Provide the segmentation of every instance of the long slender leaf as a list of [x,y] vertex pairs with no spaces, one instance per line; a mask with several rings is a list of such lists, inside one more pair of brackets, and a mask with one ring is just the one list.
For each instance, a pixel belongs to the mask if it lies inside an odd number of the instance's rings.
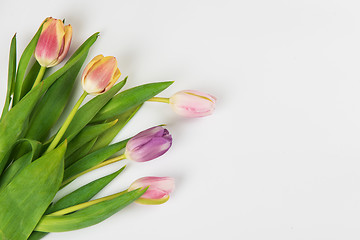
[[9,59],[8,76],[7,95],[6,93],[5,104],[2,113],[1,118],[8,112],[10,104],[11,98],[11,96],[13,92],[13,86],[15,81],[16,67],[16,34],[15,34],[12,39],[10,47]]
[[27,154],[18,159],[9,166],[0,177],[0,189],[5,186],[23,169],[39,156],[39,155],[42,145],[40,142],[28,139],[19,139],[15,145],[15,150],[16,148],[17,150],[16,145],[22,144],[23,148],[26,149]]
[[146,189],[138,189],[119,196],[113,199],[104,201],[70,214],[61,216],[44,216],[36,227],[36,231],[51,232],[59,232],[70,231],[87,227],[94,225],[106,219],[122,209],[137,199],[143,194],[145,193]]
[[66,142],[57,148],[33,162],[25,168],[0,192],[0,239],[10,239],[23,240],[27,239],[48,207],[60,186],[63,175],[64,164],[63,159],[66,149]]
[[[112,127],[99,136],[96,142],[90,152],[93,152],[110,144],[117,135],[121,130],[130,120],[137,112],[141,107],[143,105],[141,105],[134,108],[132,108],[121,114],[113,118],[114,119],[118,119],[118,122]],[[106,121],[111,121],[112,119],[108,120]]]
[[35,50],[37,42],[41,32],[42,28],[42,23],[41,25],[36,33],[32,39],[23,52],[23,53],[20,59],[18,68],[17,70],[16,79],[14,91],[13,106],[14,106],[19,102],[23,83],[25,74],[29,64],[31,58]]
[[89,201],[92,198],[99,192],[107,185],[125,169],[125,166],[119,170],[113,173],[98,179],[87,184],[81,187],[68,195],[67,195],[50,207],[46,214],[49,214],[75,205]]
[[5,169],[1,176],[0,181],[0,189],[8,184],[13,178],[18,173],[24,168],[31,163],[31,152],[28,152],[28,153],[22,156],[15,161]]
[[68,180],[70,178],[91,168],[104,161],[125,147],[128,140],[125,140],[108,146],[98,150],[88,155],[66,168],[64,174],[64,181]]
[[[72,206],[89,201],[92,198],[99,192],[107,185],[117,176],[122,172],[125,167],[124,167],[119,170],[113,173],[96,180],[87,184],[83,186],[71,193],[67,195],[61,199],[49,208],[48,209],[45,214],[53,213],[53,212]],[[34,231],[27,240],[36,240],[40,239],[49,233],[43,232],[38,232]]]
[[97,140],[97,138],[95,138],[93,139],[87,143],[86,143],[80,148],[68,157],[66,158],[65,162],[65,166],[66,168],[75,162],[84,157],[88,154],[93,147],[95,143]]
[[20,99],[24,97],[31,89],[40,70],[41,66],[37,61],[35,61],[30,69],[23,82],[20,95]]
[[123,113],[127,110],[131,108],[139,105],[161,92],[171,85],[174,82],[169,81],[167,82],[163,82],[146,84],[129,89],[125,91],[121,92],[114,97],[101,109],[93,119],[92,122],[96,122],[103,121]]
[[66,153],[66,157],[70,156],[73,153],[86,143],[99,136],[99,135],[107,130],[116,124],[118,121],[116,118],[114,121],[107,123],[100,124],[87,126],[83,128],[75,138],[71,140],[71,144],[68,148]]
[[7,159],[6,156],[13,145],[21,135],[24,129],[27,124],[28,117],[40,96],[42,88],[41,89],[42,85],[37,88],[30,94],[25,97],[14,107],[6,114],[0,123],[0,175],[7,163]]
[[41,239],[50,233],[44,232],[40,232],[34,231],[34,233],[33,231],[27,240],[37,240]]

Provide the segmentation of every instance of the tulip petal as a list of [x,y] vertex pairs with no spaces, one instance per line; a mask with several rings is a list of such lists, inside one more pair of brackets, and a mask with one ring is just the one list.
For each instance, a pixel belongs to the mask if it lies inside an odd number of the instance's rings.
[[141,138],[147,136],[162,136],[164,131],[164,128],[160,126],[157,126],[150,128],[141,132],[136,135],[133,139],[137,138]]
[[52,64],[47,67],[51,67],[54,66],[63,61],[69,50],[72,38],[72,26],[70,25],[68,25],[64,27],[65,34],[64,35],[63,42],[61,50],[60,48],[59,56],[56,61]]
[[88,73],[87,77],[91,83],[92,80],[94,82],[99,89],[105,89],[106,87],[109,83],[112,78],[113,74],[116,69],[117,63],[115,58],[111,57],[105,57],[102,59],[94,65],[89,73]]
[[88,73],[94,64],[104,57],[101,53],[100,55],[98,55],[91,60],[87,65],[84,70],[82,75],[81,80],[83,88],[85,87],[85,78]]
[[148,189],[143,196],[143,198],[158,199],[164,198],[164,197],[168,196],[166,192],[160,189]]
[[216,98],[208,94],[207,94],[192,90],[186,90],[177,93],[173,95],[170,99],[170,104],[174,111],[178,114],[185,117],[201,117],[209,115],[214,111],[215,107]]
[[149,189],[147,190],[158,190],[167,193],[165,194],[169,194],[174,190],[175,186],[175,182],[173,178],[169,177],[145,177],[143,178],[142,179],[142,184],[144,184],[146,186],[150,185]]
[[105,89],[104,91],[106,92],[107,91],[114,85],[121,75],[121,73],[119,69],[117,67],[113,75],[112,79],[108,85]]
[[148,188],[144,194],[136,201],[137,203],[154,205],[155,204],[161,204],[165,202],[169,199],[169,194],[174,190],[175,186],[175,182],[173,178],[167,177],[144,177],[139,179],[132,183],[128,190],[129,191],[131,191],[135,189],[148,187]]
[[127,144],[125,152],[125,156],[129,159],[139,162],[143,162],[152,160],[162,155],[169,150],[172,144],[172,138],[167,129],[160,126],[157,126],[143,131],[131,138]]
[[162,136],[163,136],[164,130],[164,128],[160,126],[156,126],[143,131],[137,134],[137,135],[130,139],[127,145],[128,152],[129,151],[133,151],[136,147],[144,145],[150,141],[153,137]]
[[95,59],[88,64],[92,66],[90,66],[85,69],[82,79],[83,89],[90,94],[94,94],[95,95],[100,94],[106,91],[113,86],[116,81],[120,75],[120,72],[117,67],[117,62],[116,58],[111,56],[105,57],[99,55],[96,58],[97,61],[94,61]]
[[151,140],[144,144],[135,148],[130,151],[130,153],[127,153],[126,156],[135,161],[140,162],[144,162],[152,160],[166,153],[171,146],[171,141],[167,140],[168,139],[157,137],[159,138],[151,138]]
[[61,51],[64,35],[65,34],[63,22],[52,18],[48,18],[44,24],[35,51],[35,56],[40,65],[47,67],[57,61],[58,56],[60,49]]

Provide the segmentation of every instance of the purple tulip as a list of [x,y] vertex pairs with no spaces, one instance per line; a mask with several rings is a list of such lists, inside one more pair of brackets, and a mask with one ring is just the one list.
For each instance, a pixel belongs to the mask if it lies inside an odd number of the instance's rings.
[[146,191],[140,198],[136,200],[137,203],[144,204],[148,204],[152,205],[157,204],[161,204],[165,202],[170,198],[169,194],[174,190],[175,186],[174,179],[169,177],[144,177],[139,179],[132,183],[128,190],[129,191],[136,190],[134,189],[149,187]]
[[126,146],[125,154],[126,158],[133,160],[137,162],[143,162],[147,161],[152,160],[164,154],[171,147],[172,143],[172,138],[167,129],[160,126],[156,126],[146,130],[139,133],[129,140]]

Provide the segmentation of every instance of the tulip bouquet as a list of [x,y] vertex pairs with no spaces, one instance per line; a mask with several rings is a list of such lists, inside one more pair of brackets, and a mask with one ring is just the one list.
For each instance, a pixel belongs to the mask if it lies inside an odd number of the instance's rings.
[[[172,146],[172,137],[167,129],[159,125],[143,131],[129,139],[113,143],[114,138],[143,105],[147,101],[168,103],[176,114],[186,117],[200,117],[209,115],[214,111],[215,98],[207,94],[191,90],[178,92],[169,98],[154,97],[171,85],[170,81],[144,84],[124,91],[120,91],[127,81],[127,77],[115,85],[121,74],[115,57],[99,55],[92,59],[86,66],[81,77],[83,92],[59,129],[53,129],[67,105],[74,83],[80,70],[85,62],[90,48],[98,37],[98,32],[91,36],[80,46],[63,66],[51,74],[45,72],[63,61],[68,52],[72,37],[72,26],[64,25],[63,21],[49,17],[43,23],[23,52],[17,65],[16,35],[12,39],[10,48],[7,92],[0,122],[0,240],[8,240],[39,239],[51,232],[69,231],[87,227],[99,223],[133,202],[144,204],[161,204],[167,201],[174,188],[174,179],[167,177],[146,177],[135,180],[127,190],[94,200],[95,195],[123,171],[124,167],[113,173],[91,182],[71,192],[59,200],[53,201],[56,193],[80,176],[106,165],[126,159],[138,162],[150,161],[164,154]],[[90,100],[82,104],[89,95],[94,95]],[[33,55],[36,60],[34,64],[31,60]]]

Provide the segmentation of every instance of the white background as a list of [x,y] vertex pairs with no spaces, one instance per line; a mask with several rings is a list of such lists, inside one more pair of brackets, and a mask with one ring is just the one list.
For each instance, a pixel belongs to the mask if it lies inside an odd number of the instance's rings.
[[[72,232],[52,234],[45,238],[49,240],[66,239],[157,239],[240,239],[253,240],[273,239],[280,240],[297,239],[301,240],[360,239],[360,233],[360,39],[360,6],[358,1],[312,0],[196,1],[192,0],[172,1],[165,0],[151,1],[47,1],[0,1],[0,20],[1,24],[0,51],[1,103],[5,99],[8,50],[12,34],[18,33],[18,48],[21,52],[45,17],[65,18],[73,27],[74,33],[70,54],[92,33],[100,30],[101,36],[91,50],[88,60],[99,54],[116,56],[123,76],[130,76],[126,88],[155,81],[174,80],[174,84],[159,96],[168,96],[182,89],[195,89],[214,94],[218,99],[216,112],[212,116],[199,119],[183,119],[172,113],[170,107],[163,104],[146,103],[144,107],[119,135],[119,140],[157,124],[166,123],[174,138],[172,149],[159,159],[142,164],[128,163],[127,170],[97,196],[103,196],[123,190],[134,180],[143,176],[173,176],[176,180],[176,189],[167,203],[159,206],[132,205],[98,225]],[[80,185],[116,170],[124,164],[120,163],[84,176],[59,195],[59,197]],[[80,94],[81,88],[78,83],[71,105]]]

